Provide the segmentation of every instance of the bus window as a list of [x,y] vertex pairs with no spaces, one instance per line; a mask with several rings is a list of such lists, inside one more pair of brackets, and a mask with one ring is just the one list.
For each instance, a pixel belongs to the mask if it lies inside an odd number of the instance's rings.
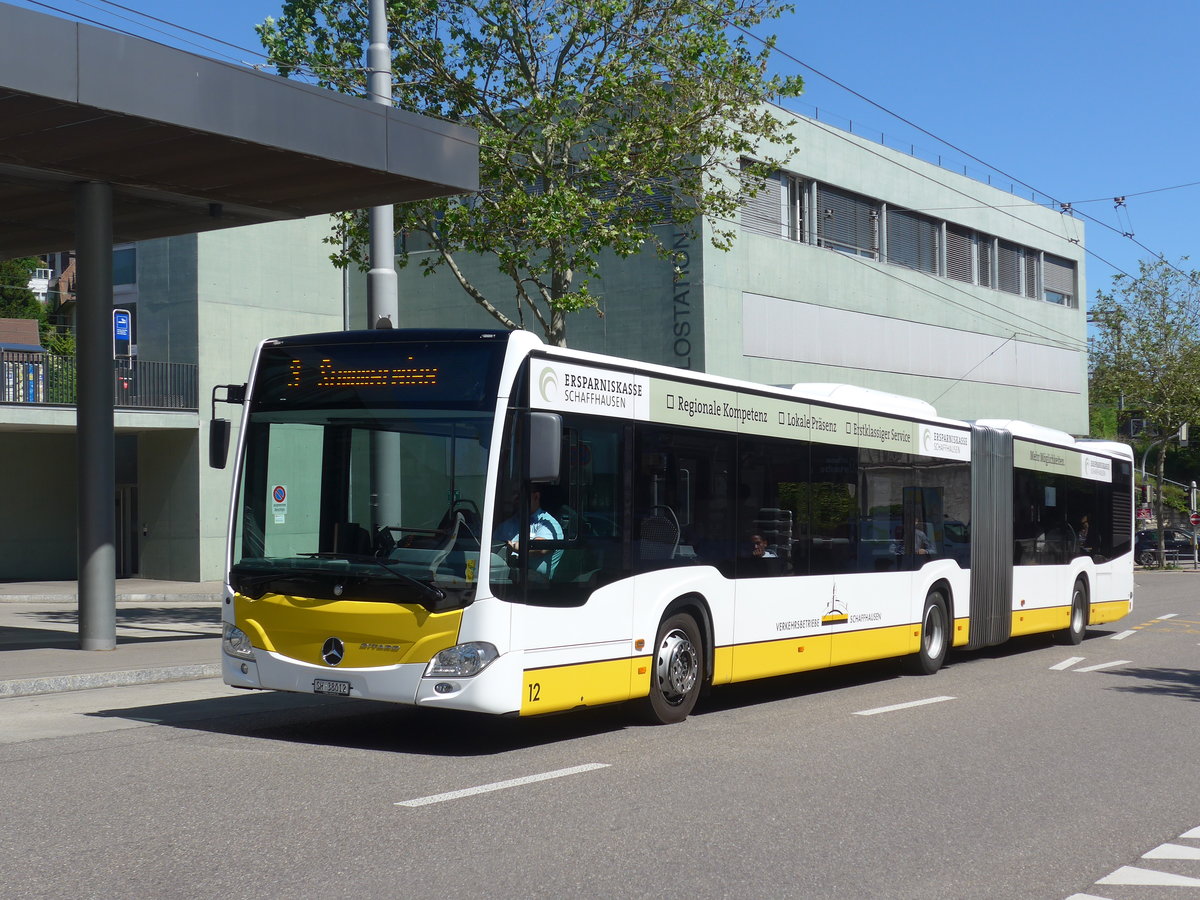
[[638,572],[679,565],[704,564],[715,565],[727,574],[732,574],[735,530],[731,491],[735,444],[731,435],[701,434],[686,429],[647,425],[638,427],[635,449],[633,548],[633,563]]
[[856,495],[858,476],[858,450],[854,448],[812,445],[808,483],[804,485],[809,527],[807,543],[811,574],[838,574],[858,571],[857,546],[858,505]]

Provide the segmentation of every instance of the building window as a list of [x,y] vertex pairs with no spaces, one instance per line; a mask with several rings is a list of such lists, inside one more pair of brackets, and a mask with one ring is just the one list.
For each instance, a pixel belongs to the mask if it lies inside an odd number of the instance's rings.
[[[743,182],[746,188],[742,203],[741,222],[743,229],[755,233],[797,241],[805,241],[804,213],[805,209],[804,196],[806,188],[805,182],[796,176],[782,172],[775,172],[763,179],[744,170],[752,163],[748,160],[742,160]],[[753,196],[749,196],[751,189],[755,192]]]
[[822,185],[818,188],[817,230],[818,244],[828,248],[877,260],[879,249],[879,203],[868,198]]
[[1040,263],[1040,252],[1031,248],[1024,248],[1023,256],[1024,266],[1024,296],[1037,300],[1041,296],[1038,288]]
[[906,210],[889,209],[887,213],[886,256],[888,262],[932,274],[938,274],[940,269],[939,261],[940,227],[938,221],[926,216]]
[[1070,307],[1076,306],[1075,297],[1075,262],[1046,253],[1043,264],[1043,297],[1048,302]]
[[946,224],[946,277],[968,283],[975,283],[973,259],[974,249],[974,236],[972,230],[953,224]]
[[997,262],[997,286],[999,290],[1018,295],[1022,293],[1022,264],[1023,248],[1018,245],[1005,241],[1000,241],[998,245]]
[[880,201],[778,170],[765,177],[750,172],[753,160],[741,159],[741,176],[744,187],[741,209],[741,227],[746,231],[829,248],[869,259],[880,259],[918,271],[1073,308],[1077,307],[1075,277],[1077,262],[907,209],[891,208]]

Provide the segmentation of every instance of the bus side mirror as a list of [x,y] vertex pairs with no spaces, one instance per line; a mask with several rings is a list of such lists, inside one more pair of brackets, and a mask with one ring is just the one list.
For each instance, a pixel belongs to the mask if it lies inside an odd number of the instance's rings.
[[534,411],[528,414],[529,482],[558,482],[561,463],[562,421],[560,414]]
[[[212,410],[210,420],[209,443],[209,464],[211,468],[225,469],[230,441],[231,425],[230,420],[217,418],[215,414],[215,406],[217,402],[244,405],[247,385],[240,385],[215,385],[211,392]],[[222,399],[217,396],[218,392],[223,390],[226,394]]]
[[209,464],[211,468],[224,469],[226,465],[231,431],[231,424],[229,420],[214,418],[210,420],[209,441]]

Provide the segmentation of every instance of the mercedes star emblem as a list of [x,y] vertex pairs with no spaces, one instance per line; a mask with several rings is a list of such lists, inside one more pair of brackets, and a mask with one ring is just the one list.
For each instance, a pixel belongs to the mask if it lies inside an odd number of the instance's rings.
[[322,658],[329,666],[335,666],[339,664],[344,657],[344,644],[338,637],[330,637],[324,643],[322,649]]

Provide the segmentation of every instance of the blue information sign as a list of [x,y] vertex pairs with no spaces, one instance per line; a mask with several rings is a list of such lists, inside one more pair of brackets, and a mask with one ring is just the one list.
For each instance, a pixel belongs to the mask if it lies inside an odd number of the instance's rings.
[[131,314],[128,310],[120,309],[113,309],[113,352],[114,358],[131,356]]

